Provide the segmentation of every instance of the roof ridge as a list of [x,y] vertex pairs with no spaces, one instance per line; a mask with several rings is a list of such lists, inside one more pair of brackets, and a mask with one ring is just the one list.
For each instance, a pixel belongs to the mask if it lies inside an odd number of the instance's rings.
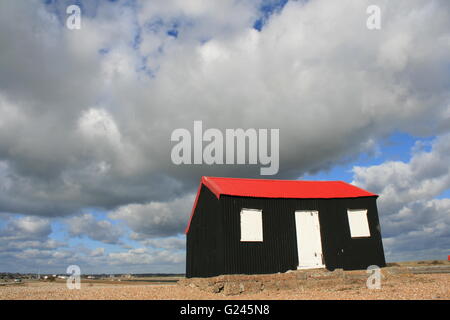
[[212,181],[208,179],[217,179],[234,180],[243,180],[262,181],[279,181],[298,182],[315,182],[313,183],[322,182],[339,182],[347,184],[351,184],[341,180],[302,180],[294,179],[296,180],[284,179],[267,179],[249,178],[245,178],[225,177],[218,177],[206,176],[202,176],[202,179],[207,179],[209,180],[207,181]]

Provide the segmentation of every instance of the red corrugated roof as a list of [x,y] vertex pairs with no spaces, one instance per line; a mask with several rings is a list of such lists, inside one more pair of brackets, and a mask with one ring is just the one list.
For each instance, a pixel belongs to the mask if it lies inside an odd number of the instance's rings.
[[295,198],[310,199],[353,198],[373,196],[377,195],[342,181],[313,181],[291,180],[244,179],[238,178],[202,177],[195,202],[191,214],[191,218],[185,232],[188,232],[193,213],[194,213],[201,187],[202,184],[209,188],[219,199],[221,195],[266,198]]
[[206,186],[219,198],[221,194],[226,195],[249,197],[276,198],[348,198],[359,197],[376,196],[376,195],[352,185],[341,181],[313,181],[291,180],[244,179],[234,178],[202,177],[202,183]]

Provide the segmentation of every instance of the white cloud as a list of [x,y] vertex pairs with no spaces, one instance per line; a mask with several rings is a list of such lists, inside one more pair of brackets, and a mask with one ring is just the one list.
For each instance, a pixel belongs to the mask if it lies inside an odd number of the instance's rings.
[[152,247],[157,249],[180,250],[185,250],[186,246],[186,240],[184,237],[183,239],[175,237],[171,237],[154,239],[149,239],[141,240],[139,235],[137,234],[132,234],[130,237],[131,239],[136,238],[134,239],[139,240],[142,245]]
[[12,241],[8,242],[8,248],[5,250],[15,250],[19,249],[19,250],[28,248],[41,249],[56,249],[65,245],[65,243],[63,242],[52,239],[47,239],[43,240],[28,240]]
[[15,218],[7,217],[7,222],[6,226],[2,229],[0,229],[0,240],[33,240],[45,238],[52,232],[51,225],[49,219],[42,218],[30,216],[26,216]]
[[84,136],[89,140],[98,141],[102,142],[103,138],[107,144],[109,144],[113,147],[120,147],[121,143],[121,135],[117,126],[114,120],[111,116],[106,110],[96,109],[89,109],[82,114],[79,120],[79,128]]
[[74,237],[79,237],[86,236],[94,240],[106,243],[113,244],[117,244],[121,243],[120,238],[123,234],[123,230],[119,227],[114,225],[108,220],[96,220],[92,214],[82,214],[82,215],[73,217],[67,220],[67,224],[69,227],[69,234]]
[[89,255],[92,257],[100,257],[105,255],[105,248],[97,248],[93,250],[92,250]]
[[436,199],[427,201],[418,201],[411,204],[406,204],[395,217],[390,218],[382,220],[382,230],[387,229],[389,233],[383,240],[387,255],[391,261],[406,260],[437,259],[446,259],[446,256],[450,254],[450,234],[448,230],[450,223],[450,199]]
[[131,237],[136,240],[144,240],[149,238],[169,236],[183,233],[188,221],[195,196],[196,195],[190,194],[167,202],[152,202],[145,204],[132,204],[121,207],[109,214],[109,218],[124,221],[134,232]]
[[[6,222],[0,229],[0,271],[2,272],[65,273],[68,266],[74,264],[79,265],[83,273],[114,273],[133,272],[137,273],[160,272],[183,272],[184,262],[184,240],[171,238],[163,238],[146,245],[153,249],[141,248],[118,252],[108,252],[104,247],[88,248],[81,244],[72,245],[53,239],[51,234],[52,228],[49,219],[27,216],[23,217],[1,214],[2,220]],[[69,232],[72,237],[87,236],[95,240],[110,244],[120,244],[118,238],[121,234],[121,228],[116,227],[106,220],[96,220],[91,214],[85,214],[77,217],[60,220],[69,226]],[[122,250],[126,246],[122,245],[116,249]]]
[[420,149],[413,153],[410,161],[407,163],[399,161],[390,161],[377,165],[369,167],[354,167],[354,183],[380,195],[380,204],[381,208],[386,215],[395,214],[406,204],[419,200],[430,200],[439,195],[446,190],[450,188],[450,168],[448,164],[450,163],[450,135],[446,134],[438,137],[433,143],[431,151],[424,151]]
[[379,194],[378,204],[383,237],[387,255],[391,260],[406,259],[423,259],[433,257],[441,257],[443,260],[450,250],[450,232],[448,228],[450,224],[450,198],[436,199],[440,194],[450,189],[450,134],[436,137],[429,152],[418,148],[413,148],[413,153],[409,162],[393,161],[386,162],[379,165],[367,167],[354,167],[354,184]]
[[138,248],[136,249],[131,249],[125,252],[114,253],[110,253],[109,256],[111,264],[141,265],[164,264],[178,264],[183,263],[185,259],[185,253],[176,252],[176,253],[168,251],[150,251],[145,248]]

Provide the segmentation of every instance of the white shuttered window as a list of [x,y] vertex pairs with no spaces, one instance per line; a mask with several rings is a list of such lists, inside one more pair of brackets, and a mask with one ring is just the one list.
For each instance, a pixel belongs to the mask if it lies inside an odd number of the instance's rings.
[[262,218],[262,210],[252,209],[242,209],[240,215],[241,239],[241,241],[248,241],[259,242],[263,241]]
[[357,237],[370,237],[370,232],[367,215],[367,209],[348,209],[347,214],[348,212],[348,219],[352,238]]

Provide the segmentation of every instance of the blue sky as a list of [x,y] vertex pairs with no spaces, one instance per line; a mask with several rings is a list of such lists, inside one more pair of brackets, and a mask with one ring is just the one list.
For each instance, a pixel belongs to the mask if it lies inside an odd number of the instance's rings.
[[378,165],[388,161],[399,161],[407,163],[411,158],[412,152],[417,142],[423,144],[423,150],[430,151],[431,142],[436,137],[415,137],[407,133],[395,132],[389,136],[377,142],[376,148],[369,153],[361,153],[356,159],[344,164],[338,164],[327,170],[312,174],[307,174],[301,177],[302,179],[309,180],[333,180],[352,181],[353,177],[353,173],[352,170],[354,166],[362,166],[364,167]]
[[[435,1],[429,5],[418,0],[400,0],[396,6],[380,0],[384,23],[379,31],[368,30],[366,25],[368,1],[353,2],[265,0],[212,2],[198,0],[157,2],[153,1],[99,1],[44,0],[27,3],[0,4],[0,113],[0,271],[34,271],[63,273],[69,264],[79,264],[84,272],[183,272],[185,265],[185,228],[201,175],[261,178],[259,166],[175,165],[171,162],[171,132],[179,128],[192,128],[193,121],[202,120],[207,128],[276,128],[280,130],[280,168],[278,174],[267,178],[347,181],[380,195],[378,202],[386,256],[389,261],[445,258],[450,252],[450,235],[447,228],[450,215],[450,126],[450,108],[448,64],[449,11],[447,1]],[[74,4],[81,7],[81,30],[68,30],[66,7]],[[432,25],[427,18],[430,13],[434,16]],[[17,27],[18,20],[29,22]]]

